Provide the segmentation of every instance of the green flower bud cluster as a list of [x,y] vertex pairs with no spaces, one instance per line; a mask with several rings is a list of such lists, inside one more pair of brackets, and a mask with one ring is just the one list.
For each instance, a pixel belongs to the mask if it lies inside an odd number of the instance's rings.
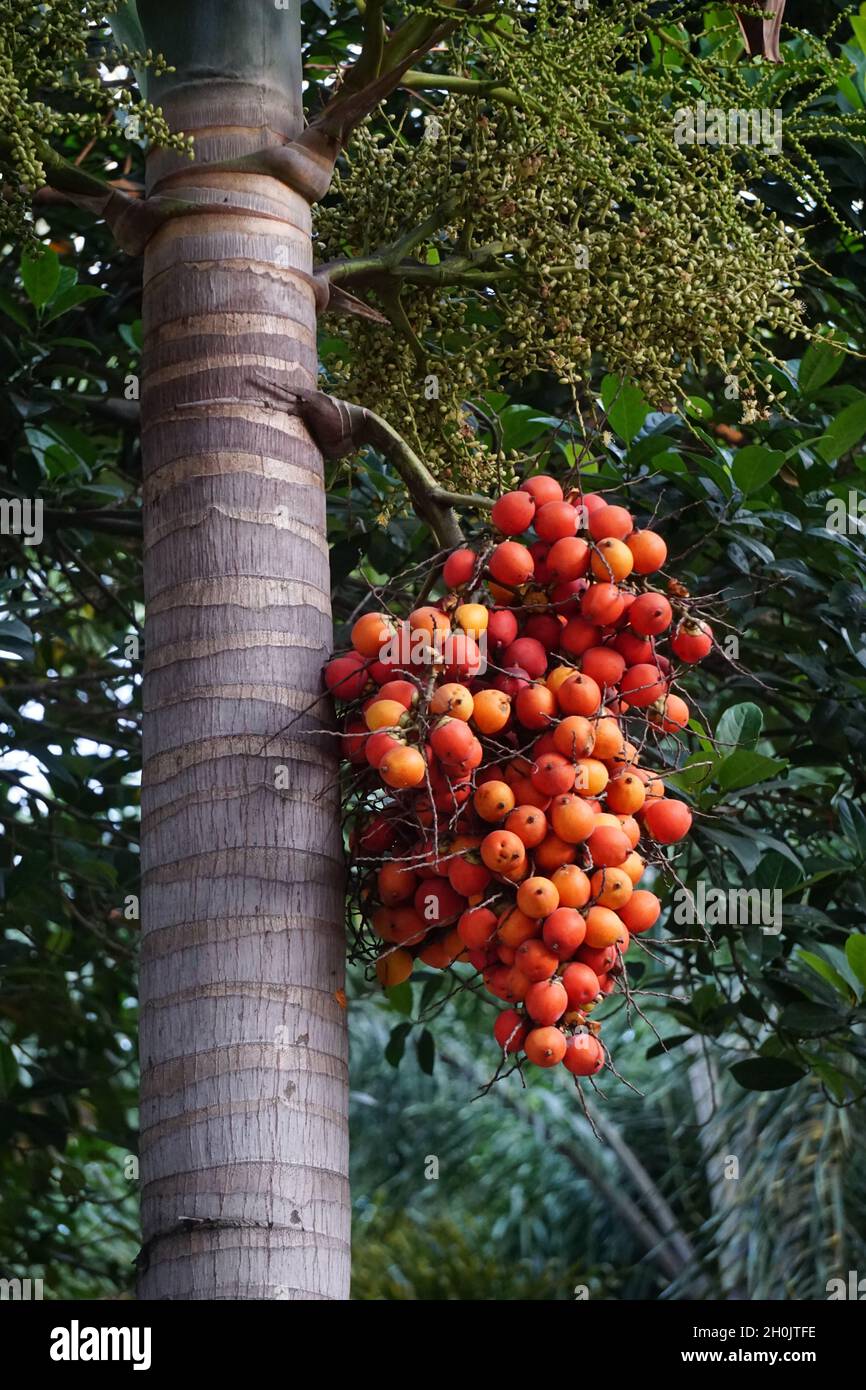
[[111,71],[118,65],[166,70],[163,60],[153,53],[135,54],[113,44],[105,19],[116,7],[116,0],[96,4],[88,0],[51,0],[51,4],[30,0],[0,0],[0,182],[4,196],[0,200],[0,232],[18,239],[32,239],[31,195],[47,181],[44,161],[49,143],[56,149],[68,135],[85,140],[103,133],[107,117],[136,116],[139,135],[176,148],[188,148],[189,141],[170,133],[161,111],[140,100],[130,87],[109,87],[100,73],[101,65]]
[[[378,117],[357,133],[328,202],[317,211],[316,230],[320,259],[364,259],[358,290],[387,314],[390,327],[355,319],[344,332],[350,351],[329,366],[332,389],[385,415],[450,487],[483,491],[499,461],[481,443],[468,402],[541,372],[578,387],[596,366],[631,377],[658,405],[676,401],[687,369],[714,365],[771,396],[755,379],[755,358],[766,358],[770,338],[803,333],[802,305],[796,299],[804,258],[801,237],[745,190],[770,169],[815,204],[827,205],[821,175],[804,142],[838,130],[841,117],[809,115],[803,89],[821,92],[839,77],[839,64],[813,39],[783,72],[745,63],[714,66],[682,28],[676,66],[666,65],[649,39],[656,21],[638,3],[581,10],[567,0],[534,0],[508,34],[463,32],[454,46],[467,90],[441,93],[420,140]],[[785,123],[783,148],[676,143],[675,112],[700,100],[723,109],[781,108],[792,91],[798,99]],[[515,95],[513,102],[488,95],[493,85]],[[434,400],[424,396],[431,375],[439,387]]]

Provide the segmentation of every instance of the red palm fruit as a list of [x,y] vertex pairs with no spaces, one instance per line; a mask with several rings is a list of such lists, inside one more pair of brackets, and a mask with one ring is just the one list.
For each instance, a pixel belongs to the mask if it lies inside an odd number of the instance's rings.
[[594,867],[617,867],[625,861],[631,851],[631,846],[624,832],[616,827],[602,824],[592,831],[587,841]]
[[608,784],[605,790],[605,796],[608,807],[617,815],[630,816],[643,807],[646,797],[646,790],[643,781],[631,772],[619,772]]
[[687,620],[678,626],[671,638],[671,649],[680,660],[689,663],[699,662],[707,656],[712,648],[713,642],[712,630],[706,623]]
[[550,582],[550,575],[547,561],[547,557],[550,547],[547,542],[535,541],[529,548],[535,566],[533,579],[536,586],[546,587]]
[[549,613],[544,613],[531,616],[524,627],[524,640],[533,639],[539,642],[548,654],[558,647],[562,630],[562,625],[556,615]]
[[393,906],[412,898],[418,883],[418,877],[414,870],[397,861],[387,861],[379,868],[377,876],[377,887],[381,902],[387,906]]
[[620,916],[630,934],[639,934],[650,929],[658,919],[661,911],[661,903],[656,895],[646,890],[636,889],[628,900],[618,911]]
[[491,872],[485,865],[468,857],[458,857],[450,861],[448,871],[448,880],[456,892],[467,898],[483,892],[491,881]]
[[511,610],[506,608],[499,608],[491,611],[487,629],[487,637],[488,645],[497,648],[508,645],[516,638],[518,630],[517,618]]
[[494,913],[485,907],[475,907],[464,911],[458,920],[457,929],[464,944],[468,948],[474,950],[484,949],[493,939],[496,931],[496,918]]
[[598,977],[593,969],[579,961],[574,961],[567,966],[562,975],[562,982],[567,994],[569,1009],[581,1009],[597,998],[599,991]]
[[636,597],[629,610],[629,624],[633,632],[644,637],[655,636],[666,630],[672,621],[672,607],[664,594],[651,591]]
[[532,684],[530,678],[522,667],[512,666],[497,674],[493,682],[493,687],[513,700],[522,690]]
[[533,937],[524,941],[517,949],[516,965],[528,980],[533,983],[549,979],[555,974],[559,961],[557,956],[539,937]]
[[491,511],[491,520],[494,527],[504,534],[510,536],[521,534],[531,526],[536,510],[536,504],[531,495],[525,491],[506,492],[498,498]]
[[581,661],[581,672],[594,679],[601,688],[612,687],[618,683],[622,676],[626,666],[624,657],[610,647],[599,646],[588,649],[583,655]]
[[568,618],[579,615],[581,598],[588,586],[588,581],[584,579],[576,579],[557,584],[553,588],[550,595],[551,603],[558,615]]
[[537,848],[534,853],[534,864],[536,873],[541,873],[550,876],[559,868],[565,865],[574,863],[577,852],[573,845],[563,840],[554,833],[549,832],[544,841]]
[[518,719],[525,729],[536,730],[545,729],[553,723],[557,710],[557,698],[544,684],[535,684],[520,689],[515,702],[515,708]]
[[609,505],[606,498],[600,493],[584,493],[580,499],[580,503],[588,517],[607,505]]
[[353,625],[351,636],[352,646],[366,658],[377,658],[382,647],[395,635],[396,630],[393,620],[385,613],[364,613]]
[[534,807],[541,811],[546,813],[550,803],[550,798],[537,790],[534,786],[529,776],[514,776],[510,783],[518,806]]
[[595,819],[595,815],[588,801],[582,797],[569,794],[564,794],[555,798],[551,806],[550,817],[554,832],[564,843],[576,845],[584,842],[592,833]]
[[604,1050],[598,1039],[590,1033],[577,1033],[567,1039],[565,1053],[563,1057],[563,1064],[574,1076],[587,1077],[598,1073],[604,1065]]
[[477,556],[473,550],[466,548],[459,548],[451,553],[445,563],[443,570],[443,580],[448,589],[457,589],[468,583],[474,574],[477,561]]
[[608,504],[592,510],[588,520],[588,528],[593,539],[597,541],[608,537],[623,540],[634,530],[634,521],[632,515],[624,507]]
[[586,541],[574,535],[565,535],[551,545],[547,558],[547,563],[550,579],[559,583],[576,580],[586,574],[590,564],[590,550]]
[[600,949],[592,948],[584,944],[576,951],[576,962],[585,965],[598,976],[609,972],[617,965],[617,947],[613,945]]
[[542,1026],[548,1026],[556,1023],[566,1010],[568,1003],[568,997],[565,989],[559,980],[550,979],[531,984],[526,992],[525,1005],[527,1012],[536,1023]]
[[362,856],[374,856],[382,853],[393,845],[397,835],[396,826],[383,814],[377,814],[372,816],[360,830],[357,836],[355,847]]
[[676,694],[667,694],[660,709],[654,706],[649,709],[647,716],[652,723],[662,728],[664,732],[672,733],[687,729],[691,715],[690,709],[687,703]]
[[539,791],[548,796],[558,796],[568,792],[574,785],[576,770],[574,765],[558,752],[544,754],[538,758],[530,775],[532,783]]
[[649,800],[644,812],[644,825],[651,837],[663,845],[679,842],[688,832],[692,823],[692,815],[683,801],[662,797]]
[[354,651],[328,662],[323,673],[327,688],[337,700],[350,701],[359,698],[367,687],[369,680],[367,659],[358,652]]
[[662,568],[667,558],[667,545],[657,532],[647,529],[634,531],[627,539],[626,543],[631,551],[634,561],[634,573],[642,575],[649,574]]
[[360,764],[366,762],[366,743],[369,732],[364,720],[349,720],[346,725],[340,740],[341,755],[354,764]]
[[407,710],[412,708],[418,701],[419,697],[418,689],[412,682],[402,679],[392,679],[382,684],[376,696],[377,700],[391,700],[402,704]]
[[545,813],[536,806],[526,805],[517,805],[506,818],[504,828],[508,831],[517,835],[521,840],[527,849],[534,849],[543,842],[548,832],[548,825]]
[[430,734],[430,744],[437,757],[444,762],[455,763],[468,756],[472,747],[474,735],[465,721],[446,716],[437,722]]
[[566,907],[559,907],[545,919],[542,935],[545,945],[561,960],[568,960],[583,942],[586,934],[586,923],[584,917],[574,909]]
[[390,750],[401,745],[400,741],[386,730],[381,730],[368,736],[365,747],[365,755],[367,762],[376,769]]
[[422,880],[415,892],[413,899],[413,906],[427,927],[439,926],[444,922],[457,917],[465,910],[467,905],[464,897],[456,891],[446,879],[436,877]]
[[626,605],[625,597],[616,585],[604,582],[597,582],[590,586],[581,597],[581,613],[587,620],[604,626],[614,624],[622,614]]
[[581,672],[565,680],[558,690],[554,701],[554,705],[558,702],[560,710],[566,715],[580,715],[585,717],[596,713],[601,703],[601,691],[596,681]]
[[494,1024],[493,1033],[496,1041],[505,1052],[510,1054],[520,1051],[530,1030],[522,1015],[513,1009],[508,1009],[499,1013]]
[[573,656],[581,656],[587,651],[598,645],[601,637],[601,627],[581,616],[576,616],[569,619],[561,631],[559,641],[561,649]]
[[525,941],[539,936],[540,924],[536,919],[530,918],[517,907],[513,906],[505,911],[498,920],[497,931],[498,941],[517,950]]
[[553,543],[565,537],[573,537],[577,531],[578,514],[575,508],[565,501],[553,501],[540,506],[535,516],[535,530],[540,539]]
[[488,834],[482,841],[480,852],[483,863],[493,872],[499,873],[519,867],[525,859],[525,848],[522,842],[515,834],[502,830],[497,830]]
[[530,983],[522,972],[515,966],[511,966],[503,983],[503,990],[500,997],[510,1003],[518,1003],[524,1000]]
[[623,591],[621,595],[623,602],[623,606],[619,615],[610,625],[612,632],[617,632],[627,627],[629,617],[630,609],[636,599],[636,595],[627,591]]
[[527,1059],[534,1064],[545,1068],[555,1066],[563,1059],[566,1049],[566,1040],[564,1034],[554,1026],[538,1027],[529,1032],[524,1043],[524,1049]]
[[612,643],[613,648],[625,658],[626,664],[630,666],[652,662],[653,658],[653,647],[651,642],[627,631],[617,633]]
[[401,905],[384,910],[389,913],[389,934],[388,939],[395,943],[402,945],[413,944],[423,939],[426,931],[426,925],[413,907]]
[[579,908],[585,906],[591,895],[591,885],[588,877],[575,863],[559,867],[554,873],[552,880],[559,894],[561,906]]
[[593,749],[595,742],[595,731],[590,721],[585,716],[571,715],[566,717],[558,724],[553,732],[553,741],[555,750],[573,761],[587,757]]
[[501,664],[505,667],[518,666],[534,679],[539,678],[547,669],[547,651],[540,641],[530,636],[524,636],[518,638],[503,651]]
[[474,638],[463,632],[455,632],[446,637],[442,645],[442,656],[444,664],[444,674],[448,680],[459,680],[476,675],[481,670],[482,660],[478,645]]
[[665,683],[657,666],[647,663],[640,663],[625,670],[620,684],[621,696],[632,706],[643,708],[653,703],[666,693]]
[[489,559],[488,566],[491,575],[499,584],[512,588],[518,588],[524,585],[534,574],[534,562],[528,549],[516,541],[504,541],[495,547]]
[[599,949],[627,942],[628,934],[623,922],[617,913],[608,908],[597,905],[588,909],[586,916],[586,944],[592,948]]
[[563,501],[563,492],[561,486],[552,476],[544,474],[539,474],[525,480],[520,486],[520,490],[530,493],[538,509],[550,502]]

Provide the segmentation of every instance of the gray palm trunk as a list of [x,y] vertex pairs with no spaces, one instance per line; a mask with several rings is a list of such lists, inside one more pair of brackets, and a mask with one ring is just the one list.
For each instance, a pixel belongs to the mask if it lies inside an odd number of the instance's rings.
[[195,160],[158,150],[147,158],[148,191],[188,200],[197,207],[164,223],[148,242],[144,263],[142,415],[146,620],[144,771],[142,792],[141,1179],[143,1238],[139,1295],[155,1299],[346,1298],[348,1291],[349,1243],[346,1021],[337,994],[343,984],[342,871],[334,741],[321,734],[320,669],[332,642],[322,458],[300,421],[270,404],[261,379],[312,387],[316,379],[316,304],[311,283],[310,207],[303,197],[267,174],[208,171],[203,167],[295,138],[302,128],[299,6],[247,0],[139,0],[145,44],[165,54],[176,70],[148,83],[148,97],[163,108],[171,126],[195,135]]

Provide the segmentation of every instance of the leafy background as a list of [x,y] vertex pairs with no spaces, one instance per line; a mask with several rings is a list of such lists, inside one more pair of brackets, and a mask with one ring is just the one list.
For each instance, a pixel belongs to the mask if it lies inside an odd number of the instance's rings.
[[[608,1006],[617,1067],[636,1090],[614,1083],[589,1102],[599,1141],[570,1088],[547,1076],[509,1082],[476,1099],[493,1068],[490,1011],[469,992],[451,993],[434,973],[382,997],[357,973],[350,982],[356,1298],[548,1298],[825,1297],[827,1279],[864,1266],[863,994],[866,987],[864,757],[866,753],[862,482],[866,428],[863,206],[864,147],[834,140],[820,154],[845,231],[769,182],[758,193],[806,231],[814,263],[803,296],[822,343],[767,343],[785,362],[786,410],[743,426],[728,382],[696,369],[680,411],[662,413],[599,365],[590,404],[597,426],[582,471],[586,487],[614,489],[668,537],[672,570],[697,594],[711,597],[719,633],[739,637],[739,658],[712,655],[688,690],[699,715],[693,766],[682,768],[680,786],[702,814],[679,874],[684,881],[781,889],[785,914],[779,935],[721,927],[715,954],[697,941],[644,966],[647,1023]],[[128,378],[138,372],[140,268],[74,209],[41,194],[36,209],[48,255],[30,263],[13,246],[0,247],[0,426],[4,442],[0,496],[45,499],[45,540],[36,548],[4,535],[0,640],[0,1192],[0,1274],[44,1278],[48,1297],[111,1297],[131,1290],[136,1241],[135,913],[141,591],[138,522],[140,456]],[[337,620],[345,620],[371,583],[425,557],[430,543],[384,460],[371,455],[333,470],[329,508]],[[575,462],[574,418],[562,387],[539,376],[487,399],[505,448],[523,470],[547,464],[563,472]],[[354,10],[307,7],[309,94],[359,33]],[[134,181],[142,174],[138,144],[108,136],[96,152],[69,145],[62,153]],[[866,105],[866,17],[843,29],[853,76],[833,99],[844,110]],[[330,321],[324,326],[322,356],[345,350]],[[851,520],[834,527],[834,498]],[[669,935],[696,936],[667,917]]]

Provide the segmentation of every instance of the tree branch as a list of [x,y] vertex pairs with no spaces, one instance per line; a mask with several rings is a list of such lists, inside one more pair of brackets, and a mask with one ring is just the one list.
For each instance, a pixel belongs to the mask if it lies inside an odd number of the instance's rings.
[[391,462],[403,481],[418,513],[430,528],[441,547],[450,549],[462,545],[464,539],[452,505],[428,468],[393,427],[382,417],[367,408],[339,400],[324,393],[297,386],[286,386],[257,377],[258,383],[277,395],[293,398],[289,411],[302,419],[323,455],[330,459],[338,459],[367,446],[375,447]]

